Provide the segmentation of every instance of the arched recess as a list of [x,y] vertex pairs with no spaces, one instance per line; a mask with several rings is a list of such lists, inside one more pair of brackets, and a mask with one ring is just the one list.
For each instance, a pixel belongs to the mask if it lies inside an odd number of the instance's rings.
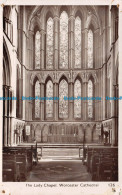
[[35,133],[35,138],[36,142],[41,142],[41,126],[39,124],[36,126]]
[[[92,120],[93,118],[94,120],[95,112],[95,100],[88,100],[87,103],[88,101],[87,111],[88,115],[88,119]],[[95,91],[95,89],[94,80],[92,76],[91,75],[88,81],[88,85],[87,92],[88,98],[94,97]]]
[[49,126],[45,125],[44,126],[42,130],[42,141],[43,143],[47,143],[48,141],[49,130]]
[[53,62],[53,58],[54,50],[53,52],[54,44],[54,24],[53,17],[51,13],[52,12],[48,12],[46,18],[46,69],[53,69],[54,61]]
[[[10,98],[12,97],[11,84],[11,63],[9,53],[4,39],[3,50],[3,97]],[[12,110],[12,101],[10,100],[3,100],[3,145],[6,146],[11,145],[11,122],[10,117]]]
[[53,82],[50,76],[48,76],[45,82],[45,97],[47,97],[51,99],[49,100],[45,100],[45,118],[48,119],[53,119],[53,112],[54,114],[53,109],[53,99],[52,99],[54,96],[54,91]]
[[87,125],[85,132],[85,143],[91,143],[92,141],[92,128],[91,130],[90,125]]
[[75,49],[75,68],[82,68],[82,15],[80,11],[77,11],[75,15],[75,25],[74,29],[75,27],[74,33]]
[[68,47],[69,43],[68,45],[69,39],[68,35],[69,25],[68,16],[67,7],[62,7],[60,10],[60,18],[59,33],[59,68],[62,69],[68,69]]
[[84,131],[82,125],[79,125],[78,132],[78,134],[79,142],[82,143],[84,142]]
[[34,68],[36,69],[40,69],[41,67],[41,34],[39,29],[37,25],[34,29],[34,48],[33,46],[34,50],[34,53],[33,51],[34,57]]
[[68,97],[68,93],[69,95],[68,90],[68,82],[66,78],[66,77],[63,76],[63,78],[62,76],[59,82],[59,117],[60,119],[64,119],[68,118],[68,106],[69,108],[68,101],[66,100],[64,100],[64,96]]
[[[80,78],[81,77],[76,77],[76,78],[74,82],[74,97],[76,98],[79,97],[77,96],[82,97],[82,82]],[[82,107],[82,103],[81,99],[77,100],[78,99],[74,100],[74,118],[79,119],[82,117],[82,109],[81,111]]]
[[[40,100],[38,98],[34,98],[36,99],[33,101],[33,119],[38,120],[40,119],[41,111],[40,104]],[[37,97],[35,96],[40,97],[41,96],[40,83],[37,77],[34,78],[33,87],[33,97]]]
[[86,24],[85,26],[87,30],[88,28],[88,36],[87,34],[88,39],[87,48],[88,46],[87,55],[87,64],[88,68],[95,68],[95,63],[98,67],[99,61],[97,63],[97,56],[101,50],[101,39],[100,34],[101,30],[101,26],[98,26],[101,24],[99,24],[97,16],[93,14],[89,14],[89,16],[87,18]]
[[94,40],[93,31],[91,27],[88,31],[88,55],[87,53],[88,59],[88,68],[93,68],[94,60]]

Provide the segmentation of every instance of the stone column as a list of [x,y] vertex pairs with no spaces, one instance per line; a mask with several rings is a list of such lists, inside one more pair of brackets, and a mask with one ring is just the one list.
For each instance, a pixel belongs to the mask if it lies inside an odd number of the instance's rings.
[[[40,103],[41,114],[40,112],[41,116],[41,118],[40,116],[42,122],[45,118],[45,114],[44,105],[44,100],[41,100]],[[41,91],[40,89],[41,92],[40,97],[44,97],[44,83],[40,83],[40,87]]]
[[[83,107],[82,112],[83,120],[86,121],[88,117],[88,100],[83,100],[83,104],[82,105]],[[83,83],[83,95],[84,93],[83,97],[87,97],[88,87],[88,82],[86,81],[84,82]]]
[[107,112],[106,108],[108,108],[106,106],[107,100],[105,100],[106,96],[106,67],[104,64],[102,72],[103,75],[102,78],[102,102],[103,114],[103,118],[102,116],[103,120],[106,118],[106,113],[107,115],[106,110]]
[[70,16],[69,21],[69,68],[72,69],[74,68],[75,59],[74,56],[75,55],[74,52],[74,44],[75,46],[74,41],[74,31],[75,21],[75,17],[74,16]]
[[[8,104],[7,107],[8,107],[7,112],[7,132],[8,136],[7,140],[7,144],[10,145],[11,141],[11,131],[10,118],[10,109],[12,100],[8,100],[7,103]],[[12,97],[11,96],[11,90],[9,86],[8,87],[8,98]]]
[[[4,138],[3,136],[4,141],[2,142],[4,142],[4,146],[7,146],[7,100],[3,100],[3,132],[4,130],[3,134]],[[3,97],[7,97],[8,95],[8,90],[6,85],[4,85],[3,88]]]
[[[68,111],[69,115],[69,120],[73,120],[74,116],[73,114],[74,112],[73,113],[74,107],[73,109],[74,105],[74,100],[69,100],[70,101],[67,100],[65,101],[68,101],[69,107],[69,113]],[[73,95],[73,90],[74,92],[72,80],[69,84],[69,97],[72,97]]]
[[45,30],[42,29],[41,32],[41,68],[42,70],[45,69],[45,44],[46,34]]
[[[59,116],[58,107],[59,100],[54,100],[54,116],[53,116],[55,121],[58,121],[58,114]],[[54,84],[54,97],[59,97],[58,92],[58,84],[56,81]]]
[[87,55],[88,51],[88,29],[84,29],[82,32],[82,64],[84,69],[87,68],[88,64],[87,66],[88,60],[87,61],[88,58],[88,53]]
[[59,62],[59,19],[56,15],[54,18],[54,67],[57,71],[58,68]]

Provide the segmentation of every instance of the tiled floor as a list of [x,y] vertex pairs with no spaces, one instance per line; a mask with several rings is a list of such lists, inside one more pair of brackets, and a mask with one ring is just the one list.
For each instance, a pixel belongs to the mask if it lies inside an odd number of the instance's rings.
[[39,162],[37,166],[36,165],[30,173],[29,177],[27,178],[27,182],[58,182],[65,181],[67,182],[74,181],[78,182],[83,181],[91,181],[91,177],[89,173],[87,171],[85,166],[83,165],[81,160],[65,160],[55,161],[47,160],[43,160]]

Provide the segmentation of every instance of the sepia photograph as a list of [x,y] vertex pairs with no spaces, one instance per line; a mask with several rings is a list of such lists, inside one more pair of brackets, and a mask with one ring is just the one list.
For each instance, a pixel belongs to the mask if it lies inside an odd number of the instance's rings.
[[119,135],[119,103],[122,99],[119,89],[119,6],[117,5],[55,5],[17,5],[3,5],[2,18],[2,29],[3,49],[2,58],[3,62],[2,67],[2,76],[0,82],[1,88],[0,101],[2,105],[1,113],[2,117],[2,129],[1,133],[2,141],[2,183],[17,182],[24,182],[26,187],[32,186],[34,181],[34,186],[43,184],[43,187],[56,187],[58,181],[60,187],[77,187],[77,185],[83,186],[86,181],[88,186],[93,185],[97,185],[97,182],[119,182],[119,173],[118,169],[119,165],[118,143]]

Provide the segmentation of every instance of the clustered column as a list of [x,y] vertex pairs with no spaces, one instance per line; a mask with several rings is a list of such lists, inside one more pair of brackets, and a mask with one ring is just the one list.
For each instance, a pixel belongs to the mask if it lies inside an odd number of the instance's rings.
[[[42,121],[43,121],[45,117],[44,116],[44,112],[45,114],[44,109],[44,100],[41,100],[40,103],[41,113],[41,117],[40,117]],[[40,97],[44,97],[44,83],[42,82],[40,83],[40,87],[41,91],[40,89],[41,92]]]
[[45,67],[45,37],[46,33],[42,28],[41,33],[41,42],[40,40],[41,48],[41,53],[40,51],[41,55],[40,53],[41,57],[41,69],[43,70]]

